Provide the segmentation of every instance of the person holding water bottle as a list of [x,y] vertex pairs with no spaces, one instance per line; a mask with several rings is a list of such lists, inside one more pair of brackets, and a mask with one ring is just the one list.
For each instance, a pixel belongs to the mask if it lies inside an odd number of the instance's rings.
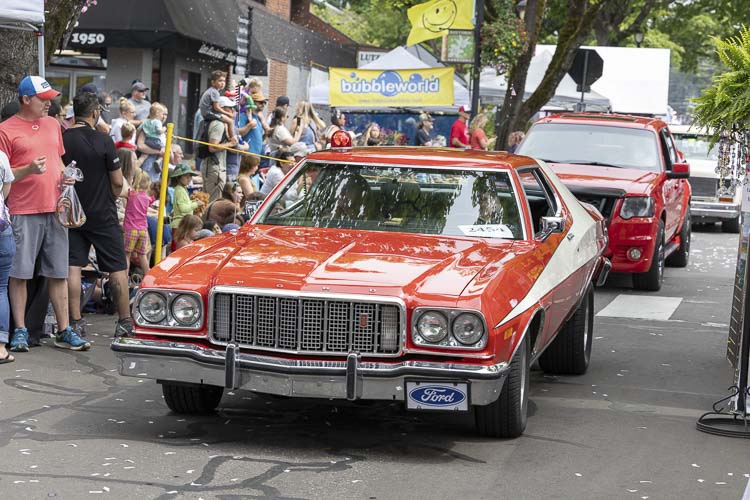
[[50,297],[58,322],[59,331],[55,340],[55,346],[75,350],[87,350],[91,346],[70,328],[68,316],[68,231],[57,221],[56,210],[61,184],[73,184],[76,180],[63,177],[63,165],[61,158],[65,152],[59,122],[47,115],[51,100],[61,95],[41,76],[27,76],[19,83],[18,94],[20,106],[18,113],[0,124],[0,149],[8,156],[15,181],[7,201],[12,220],[16,251],[10,270],[9,289],[11,311],[16,326],[10,338],[10,351],[26,353],[29,349],[29,333],[26,327],[27,281],[34,277],[35,267],[39,261],[38,273],[48,279]]

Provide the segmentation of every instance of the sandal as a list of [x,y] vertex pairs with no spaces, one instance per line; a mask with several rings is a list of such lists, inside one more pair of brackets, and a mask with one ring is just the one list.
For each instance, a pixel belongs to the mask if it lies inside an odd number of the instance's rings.
[[0,358],[0,364],[4,364],[9,363],[15,361],[15,358],[10,353],[6,353],[6,356],[2,358]]

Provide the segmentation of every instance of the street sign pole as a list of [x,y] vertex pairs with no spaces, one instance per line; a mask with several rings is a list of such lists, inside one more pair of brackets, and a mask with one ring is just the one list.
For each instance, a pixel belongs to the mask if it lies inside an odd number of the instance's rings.
[[475,0],[474,33],[474,55],[473,72],[472,85],[471,116],[472,120],[477,115],[479,106],[480,86],[481,62],[480,32],[484,19],[484,0]]
[[588,78],[589,51],[586,51],[584,56],[583,73],[583,82],[581,86],[581,97],[578,112],[584,112],[586,108],[585,101],[585,95]]

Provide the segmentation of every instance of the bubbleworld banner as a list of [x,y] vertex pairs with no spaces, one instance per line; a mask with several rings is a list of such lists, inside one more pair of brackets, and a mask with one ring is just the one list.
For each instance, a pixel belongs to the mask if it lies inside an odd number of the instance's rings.
[[454,105],[454,68],[433,68],[409,70],[365,70],[341,68],[330,68],[329,75],[330,80],[329,99],[330,106],[375,107],[411,107],[450,106]]

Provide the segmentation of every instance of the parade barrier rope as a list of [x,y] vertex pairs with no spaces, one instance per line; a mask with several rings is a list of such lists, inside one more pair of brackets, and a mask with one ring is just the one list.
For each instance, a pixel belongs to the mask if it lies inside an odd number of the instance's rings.
[[[180,136],[174,134],[174,123],[168,123],[167,126],[164,154],[162,161],[162,165],[168,165],[172,142],[175,139],[230,151],[240,154],[250,156],[255,156],[285,163],[296,163],[292,160],[284,160],[265,155],[240,150],[230,147],[205,142]],[[161,183],[159,197],[159,205],[154,260],[155,265],[161,261],[163,245],[163,231],[169,173],[168,168],[162,168],[161,175]]]
[[218,148],[237,153],[249,156],[255,156],[272,160],[279,162],[290,163],[296,163],[292,160],[284,160],[265,155],[250,152],[236,149],[231,147],[205,142],[176,135],[172,135],[174,139],[182,140],[187,142],[199,144],[208,146],[214,148]]

